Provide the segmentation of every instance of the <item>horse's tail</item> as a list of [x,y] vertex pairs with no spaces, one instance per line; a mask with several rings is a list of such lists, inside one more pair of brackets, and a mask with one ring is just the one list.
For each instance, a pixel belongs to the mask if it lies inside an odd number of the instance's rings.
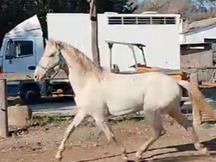
[[[196,85],[192,83],[187,81],[180,80],[176,82],[178,83],[178,84],[184,88],[188,90],[190,97],[191,100],[193,105],[193,109],[198,109],[196,110],[192,110],[196,112],[196,111],[200,111],[205,112],[208,116],[209,118],[214,120],[216,119],[214,113],[213,109],[212,108],[205,100],[205,98],[201,92]],[[198,113],[193,113],[193,120],[195,120],[199,118],[200,118],[200,114]]]

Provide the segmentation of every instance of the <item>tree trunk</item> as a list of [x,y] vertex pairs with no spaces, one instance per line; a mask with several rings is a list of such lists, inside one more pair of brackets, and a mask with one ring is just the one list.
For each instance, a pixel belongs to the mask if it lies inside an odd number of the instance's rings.
[[96,0],[91,0],[90,5],[90,12],[91,28],[92,44],[92,52],[93,60],[99,68],[100,64],[99,48],[98,45],[98,24],[97,15]]

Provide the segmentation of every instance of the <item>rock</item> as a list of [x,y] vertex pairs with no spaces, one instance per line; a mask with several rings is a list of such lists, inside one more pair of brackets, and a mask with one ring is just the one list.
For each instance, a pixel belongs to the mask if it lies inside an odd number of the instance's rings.
[[93,147],[99,147],[100,145],[96,143],[93,143]]
[[8,107],[8,122],[9,126],[23,127],[27,125],[29,120],[30,120],[32,116],[32,112],[31,110],[28,106],[22,105],[24,106],[12,106]]

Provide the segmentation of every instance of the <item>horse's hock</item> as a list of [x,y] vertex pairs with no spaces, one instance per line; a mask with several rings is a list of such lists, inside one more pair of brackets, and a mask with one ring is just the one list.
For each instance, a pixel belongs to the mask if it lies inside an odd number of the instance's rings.
[[27,125],[29,120],[30,120],[32,116],[32,112],[31,110],[28,106],[24,105],[20,106],[20,105],[18,106],[12,106],[8,107],[8,122],[9,126],[23,127]]

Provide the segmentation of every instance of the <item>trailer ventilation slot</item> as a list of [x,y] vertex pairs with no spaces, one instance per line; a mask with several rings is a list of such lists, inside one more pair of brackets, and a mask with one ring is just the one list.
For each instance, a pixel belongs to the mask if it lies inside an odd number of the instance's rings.
[[122,16],[112,16],[108,17],[108,24],[111,25],[152,25],[150,24],[159,25],[171,25],[176,24],[176,18],[174,17],[143,17],[137,16],[139,17],[134,17],[130,16],[126,17]]

